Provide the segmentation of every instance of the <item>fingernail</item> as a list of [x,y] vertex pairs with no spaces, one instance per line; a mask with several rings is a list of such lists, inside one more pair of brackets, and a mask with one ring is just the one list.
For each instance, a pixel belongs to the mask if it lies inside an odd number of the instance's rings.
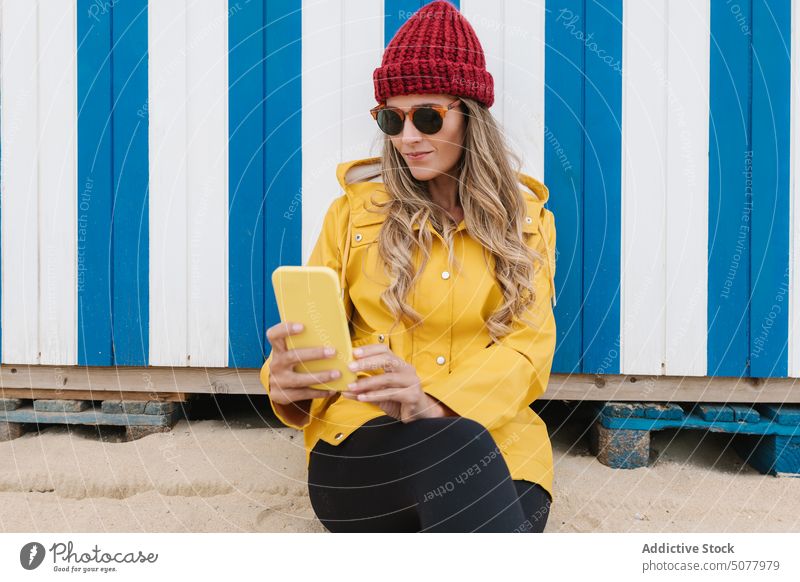
[[353,354],[359,356],[362,354],[362,349],[360,348],[354,348],[353,350]]
[[348,368],[352,371],[354,371],[358,369],[358,364],[355,362],[351,362],[348,364]]
[[301,323],[294,323],[292,327],[293,331],[298,332],[302,330],[303,326]]
[[333,378],[337,378],[340,376],[340,372],[337,370],[333,370],[331,373],[331,377]]
[[346,386],[351,389],[355,389],[356,385],[356,383],[350,383]]
[[334,354],[335,353],[335,349],[332,347],[326,347],[324,351],[324,352],[326,356],[330,356]]

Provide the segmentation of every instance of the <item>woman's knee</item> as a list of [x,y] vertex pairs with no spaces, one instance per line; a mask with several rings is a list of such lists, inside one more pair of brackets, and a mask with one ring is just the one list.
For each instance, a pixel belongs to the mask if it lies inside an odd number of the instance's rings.
[[465,417],[443,417],[432,419],[423,419],[417,422],[430,422],[429,427],[446,450],[452,452],[468,450],[471,456],[480,455],[488,455],[497,450],[497,446],[492,436],[484,426],[475,420]]

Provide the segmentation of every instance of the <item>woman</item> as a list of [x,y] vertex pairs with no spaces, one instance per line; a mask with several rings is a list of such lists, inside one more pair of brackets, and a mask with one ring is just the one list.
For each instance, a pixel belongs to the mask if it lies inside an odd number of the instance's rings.
[[450,3],[440,0],[426,5],[403,25],[387,47],[374,79],[377,107],[370,111],[385,134],[382,156],[340,164],[336,172],[345,193],[331,204],[308,264],[329,266],[339,273],[353,341],[357,379],[344,394],[308,388],[338,376],[333,372],[305,374],[292,371],[297,362],[332,357],[321,347],[286,351],[286,336],[301,331],[288,321],[266,331],[272,350],[260,373],[274,411],[284,424],[304,430],[310,499],[316,514],[329,531],[443,531],[542,532],[552,498],[552,453],[545,424],[528,406],[546,390],[555,344],[555,324],[552,311],[555,233],[552,213],[543,207],[549,193],[541,183],[512,169],[510,160],[519,161],[507,148],[488,108],[493,104],[493,82],[473,28]]

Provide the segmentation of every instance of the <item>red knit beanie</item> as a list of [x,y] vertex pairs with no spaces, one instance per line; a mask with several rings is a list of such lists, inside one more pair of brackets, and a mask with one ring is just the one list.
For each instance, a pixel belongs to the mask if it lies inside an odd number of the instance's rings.
[[375,69],[373,74],[375,97],[378,102],[384,102],[388,97],[409,94],[425,94],[440,93],[472,98],[490,108],[494,100],[493,78],[486,68],[484,53],[475,31],[463,15],[447,0],[435,0],[420,9],[407,20],[396,33],[384,51],[381,66]]

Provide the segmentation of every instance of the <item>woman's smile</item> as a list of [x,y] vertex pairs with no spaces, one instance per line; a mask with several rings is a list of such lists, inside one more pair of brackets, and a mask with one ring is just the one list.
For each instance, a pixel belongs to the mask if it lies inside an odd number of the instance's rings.
[[421,152],[417,153],[410,153],[406,154],[407,158],[412,161],[415,161],[420,160],[427,156],[427,155],[432,152]]

